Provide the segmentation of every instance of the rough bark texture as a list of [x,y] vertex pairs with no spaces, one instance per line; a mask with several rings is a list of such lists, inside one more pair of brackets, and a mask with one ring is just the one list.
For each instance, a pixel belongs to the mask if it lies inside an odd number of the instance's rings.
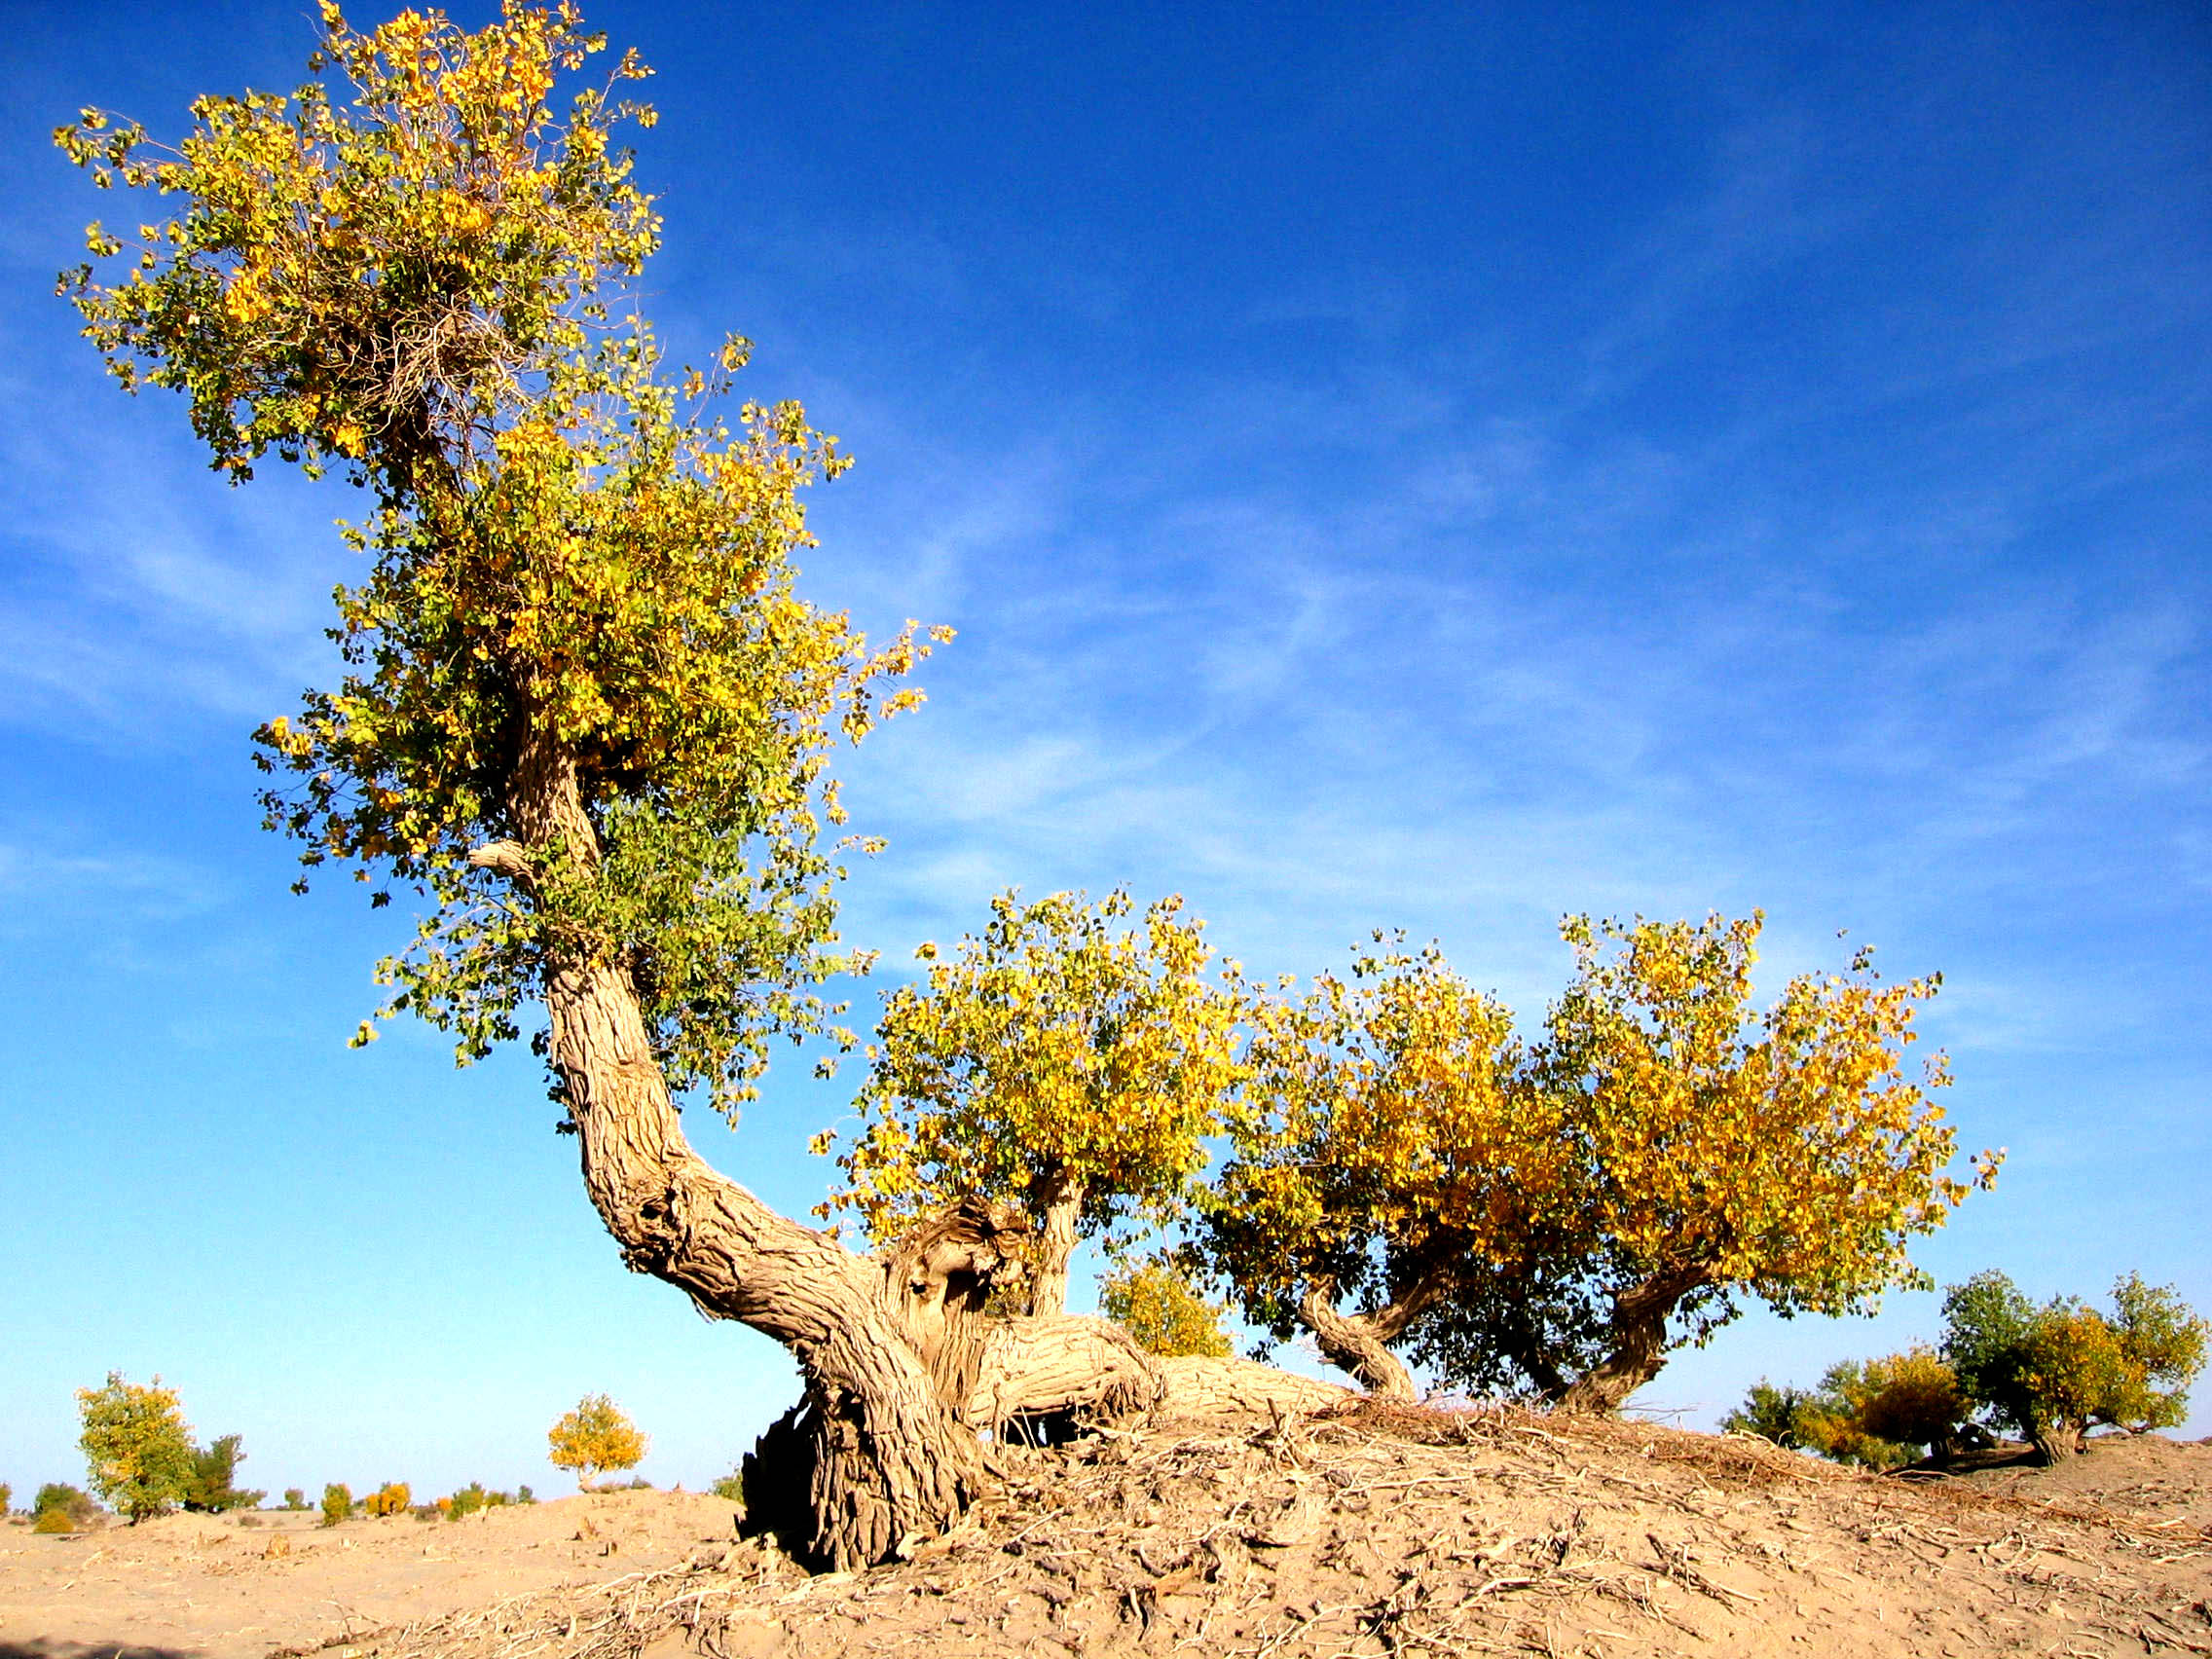
[[1077,1229],[1085,1196],[1081,1185],[1062,1173],[1055,1173],[1037,1196],[1041,1219],[1032,1247],[1033,1259],[1028,1311],[1037,1317],[1065,1313],[1069,1262],[1077,1241]]
[[1336,1309],[1336,1284],[1323,1279],[1309,1287],[1296,1309],[1300,1321],[1314,1338],[1324,1358],[1353,1376],[1370,1393],[1382,1398],[1412,1401],[1418,1397],[1411,1373],[1390,1347],[1447,1288],[1448,1277],[1441,1270],[1421,1275],[1398,1298],[1378,1308],[1347,1315]]
[[1161,1402],[1166,1388],[1156,1359],[1143,1351],[1120,1327],[1104,1319],[1063,1315],[992,1320],[983,1339],[977,1382],[965,1403],[965,1417],[974,1425],[995,1429],[1013,1419],[1079,1411],[1109,1418],[1148,1412]]
[[2068,1460],[2082,1451],[2086,1423],[2063,1422],[2037,1425],[2031,1436],[2032,1442],[2047,1466]]
[[1656,1275],[1615,1295],[1610,1330],[1611,1349],[1604,1359],[1553,1398],[1557,1410],[1608,1416],[1661,1370],[1665,1359],[1667,1319],[1680,1301],[1703,1282],[1702,1274],[1684,1272]]
[[[984,1478],[980,1449],[915,1341],[881,1263],[853,1255],[825,1235],[782,1216],[698,1158],[687,1146],[650,1044],[636,989],[620,967],[555,952],[547,965],[548,1055],[577,1134],[585,1188],[630,1268],[679,1286],[708,1315],[738,1320],[786,1344],[800,1363],[811,1410],[813,1531],[801,1550],[840,1569],[889,1560],[952,1524],[977,1495]],[[598,859],[597,837],[583,809],[571,759],[549,741],[535,738],[525,747],[508,805],[520,847],[501,844],[477,856],[487,867],[527,870],[534,855],[554,853],[586,866]]]
[[1250,1359],[1178,1356],[1154,1358],[1164,1382],[1164,1393],[1156,1414],[1170,1419],[1205,1419],[1225,1417],[1272,1417],[1323,1410],[1356,1397],[1351,1391],[1334,1383],[1292,1374]]

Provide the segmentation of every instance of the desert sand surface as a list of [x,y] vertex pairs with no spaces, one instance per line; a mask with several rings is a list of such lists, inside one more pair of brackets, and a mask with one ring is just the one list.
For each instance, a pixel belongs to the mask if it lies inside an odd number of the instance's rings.
[[672,1493],[613,1492],[477,1512],[458,1522],[420,1522],[410,1515],[356,1520],[326,1530],[315,1512],[212,1516],[178,1514],[133,1526],[115,1524],[72,1536],[39,1536],[19,1522],[0,1531],[0,1659],[27,1654],[137,1658],[155,1653],[258,1657],[287,1646],[318,1647],[335,1637],[392,1628],[524,1592],[676,1565],[697,1551],[716,1554],[734,1537],[732,1504],[716,1498]]
[[678,1493],[613,1493],[438,1524],[394,1519],[325,1530],[188,1517],[64,1541],[0,1533],[0,1659],[329,1653],[332,1659],[675,1659],[691,1652],[740,1659],[876,1654],[1338,1656],[1872,1655],[2212,1653],[2212,1446],[2153,1438],[2107,1440],[2057,1471],[2000,1466],[1963,1478],[1904,1479],[1848,1472],[1762,1445],[1632,1422],[1574,1423],[1513,1413],[1366,1409],[1284,1423],[1101,1429],[1059,1449],[1000,1451],[1004,1486],[956,1531],[903,1563],[864,1574],[808,1577],[763,1541],[735,1538],[731,1504]]

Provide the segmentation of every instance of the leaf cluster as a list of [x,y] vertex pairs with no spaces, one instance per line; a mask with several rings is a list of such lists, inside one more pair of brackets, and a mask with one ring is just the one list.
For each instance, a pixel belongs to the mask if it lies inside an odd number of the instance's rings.
[[817,1213],[856,1210],[873,1237],[887,1240],[923,1216],[967,1197],[1014,1198],[1039,1208],[1060,1191],[1080,1195],[1082,1231],[1097,1235],[1130,1221],[1174,1222],[1240,1078],[1236,965],[1218,963],[1176,896],[1152,903],[1139,917],[1125,889],[1093,903],[1082,893],[1059,893],[1026,903],[1012,890],[993,899],[991,922],[944,954],[929,943],[917,950],[927,977],[889,994],[866,1056],[870,1071],[857,1102],[864,1124],[837,1159],[845,1178]]
[[[145,188],[181,205],[130,245],[93,226],[91,263],[63,279],[118,378],[184,392],[217,465],[239,479],[271,451],[313,471],[341,464],[373,504],[345,534],[370,571],[337,594],[342,679],[257,731],[267,823],[301,839],[303,866],[347,865],[381,905],[405,887],[424,904],[412,945],[380,964],[385,1016],[411,1010],[452,1034],[463,1063],[515,1036],[552,958],[619,964],[633,977],[672,1088],[704,1087],[726,1112],[750,1097],[771,1036],[834,1032],[823,981],[867,959],[837,949],[832,890],[843,871],[822,835],[843,820],[826,756],[919,695],[891,687],[944,632],[905,631],[883,649],[795,594],[793,553],[812,544],[797,492],[848,462],[793,403],[725,409],[747,343],[730,339],[712,369],[670,378],[648,328],[615,308],[657,241],[658,222],[613,134],[652,112],[614,94],[648,71],[631,55],[559,102],[558,88],[603,47],[571,7],[507,0],[498,21],[471,34],[436,12],[409,13],[365,35],[326,3],[315,78],[293,93],[201,98],[190,133],[172,150],[97,110],[55,136],[99,184]],[[518,817],[518,800],[550,770],[584,820],[574,834]],[[514,857],[470,861],[504,840]]]
[[1106,1317],[1123,1327],[1141,1348],[1161,1356],[1229,1357],[1233,1346],[1221,1323],[1225,1308],[1206,1300],[1186,1272],[1172,1260],[1155,1257],[1125,1262],[1100,1279],[1100,1308]]
[[1831,1367],[1797,1415],[1800,1444],[1834,1460],[1880,1469],[1902,1466],[1930,1449],[1948,1445],[1971,1411],[1952,1369],[1932,1348],[1919,1345],[1903,1352],[1862,1362],[1845,1361]]

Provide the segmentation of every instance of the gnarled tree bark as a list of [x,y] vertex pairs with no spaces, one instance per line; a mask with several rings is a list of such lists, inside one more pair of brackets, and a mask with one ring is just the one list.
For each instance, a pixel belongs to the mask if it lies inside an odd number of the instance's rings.
[[1179,1356],[1155,1358],[1165,1387],[1156,1414],[1163,1419],[1262,1418],[1325,1410],[1358,1397],[1339,1384],[1301,1376],[1250,1359]]
[[1556,1395],[1546,1392],[1558,1411],[1609,1416],[1664,1367],[1667,1318],[1686,1296],[1705,1282],[1703,1271],[1687,1270],[1655,1275],[1613,1295],[1613,1313],[1609,1329],[1611,1348],[1604,1358]]
[[1324,1358],[1353,1376],[1370,1393],[1382,1398],[1410,1401],[1418,1397],[1410,1371],[1390,1348],[1449,1285],[1449,1275],[1440,1269],[1420,1275],[1404,1293],[1382,1306],[1354,1314],[1340,1313],[1335,1305],[1337,1291],[1333,1280],[1319,1280],[1309,1286],[1296,1308],[1299,1321],[1312,1335]]
[[[977,1430],[1019,1418],[1082,1411],[1113,1416],[1157,1409],[1179,1389],[1198,1411],[1244,1399],[1312,1410],[1328,1385],[1163,1369],[1113,1324],[1060,1313],[1082,1192],[1065,1182],[1049,1195],[1041,1232],[1010,1206],[966,1202],[926,1224],[878,1256],[862,1256],[775,1211],[690,1150],[652,1048],[638,988],[621,966],[552,944],[543,970],[549,1058],[577,1139],[585,1190],[630,1267],[679,1287],[710,1317],[737,1320],[785,1344],[799,1361],[806,1396],[746,1461],[748,1508],[805,1561],[842,1570],[897,1559],[952,1525],[983,1490],[985,1467]],[[527,739],[506,802],[513,837],[478,848],[471,861],[530,889],[534,870],[552,859],[589,869],[601,854],[570,756],[543,735]],[[1027,1270],[1040,1313],[1009,1320],[985,1313],[991,1284],[1019,1264]]]
[[1057,1171],[1041,1183],[1035,1199],[1040,1218],[1032,1247],[1032,1262],[1028,1312],[1035,1316],[1056,1315],[1065,1312],[1069,1262],[1077,1241],[1077,1230],[1085,1196],[1082,1185],[1062,1171]]
[[[623,968],[555,946],[544,969],[549,1060],[577,1135],[585,1190],[630,1267],[680,1287],[707,1315],[740,1321],[792,1348],[804,1378],[808,1404],[810,1534],[793,1541],[801,1553],[840,1569],[890,1560],[955,1522],[979,1493],[985,1476],[977,1439],[962,1419],[953,1332],[980,1294],[957,1289],[959,1272],[974,1274],[988,1240],[982,1236],[949,1245],[957,1257],[919,1298],[885,1263],[854,1255],[824,1235],[782,1216],[691,1152],[653,1052],[637,990]],[[548,855],[589,868],[600,857],[597,836],[581,802],[572,758],[547,737],[527,740],[507,801],[516,840],[482,849],[475,862],[527,883],[532,866]]]

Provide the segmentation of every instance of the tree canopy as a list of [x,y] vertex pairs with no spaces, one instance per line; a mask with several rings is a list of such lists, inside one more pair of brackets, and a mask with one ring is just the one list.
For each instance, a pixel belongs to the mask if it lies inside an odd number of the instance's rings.
[[[1926,1283],[1905,1255],[1906,1240],[1938,1226],[1970,1187],[1946,1174],[1956,1140],[1928,1092],[1948,1081],[1940,1054],[1912,1078],[1902,1064],[1915,1011],[1939,981],[1881,982],[1863,949],[1846,974],[1793,977],[1763,1016],[1750,1007],[1759,916],[1734,921],[1562,923],[1577,971],[1535,1044],[1518,1045],[1505,1011],[1454,975],[1438,952],[1387,948],[1264,1015],[1254,1051],[1256,1109],[1235,1128],[1235,1151],[1206,1214],[1207,1253],[1264,1323],[1330,1326],[1338,1293],[1364,1291],[1371,1304],[1344,1332],[1316,1334],[1386,1373],[1372,1346],[1403,1341],[1449,1382],[1479,1388],[1527,1388],[1560,1402],[1609,1410],[1655,1371],[1668,1346],[1702,1340],[1753,1297],[1784,1312],[1862,1309],[1889,1287]],[[1994,1178],[1996,1154],[1976,1161],[1982,1185]]]
[[864,1125],[838,1158],[846,1178],[819,1213],[854,1208],[877,1238],[891,1237],[962,1198],[1011,1199],[1027,1209],[1035,1231],[1041,1312],[1063,1300],[1067,1254],[1079,1235],[1106,1234],[1124,1221],[1176,1222],[1239,1079],[1239,998],[1235,964],[1217,964],[1179,897],[1161,899],[1136,917],[1129,894],[1119,889],[1094,904],[1082,893],[1058,893],[1025,904],[1014,891],[993,900],[991,921],[945,955],[929,942],[918,949],[927,977],[891,993],[866,1054],[870,1071],[858,1102]]
[[[318,77],[293,93],[198,99],[194,129],[173,151],[92,109],[56,139],[102,183],[147,186],[186,206],[129,241],[94,225],[92,252],[129,267],[104,280],[90,264],[64,280],[121,381],[182,390],[217,466],[242,480],[266,455],[347,471],[375,503],[346,534],[371,570],[338,596],[343,678],[258,731],[269,821],[304,841],[303,864],[347,863],[382,904],[399,885],[429,901],[412,946],[382,964],[389,1014],[409,1009],[455,1033],[463,1059],[517,1034],[516,1009],[540,989],[548,952],[622,963],[634,978],[671,1086],[704,1083],[726,1108],[749,1096],[768,1033],[820,1030],[828,1008],[813,987],[853,959],[834,949],[833,861],[819,832],[841,818],[825,753],[916,696],[883,689],[928,646],[912,630],[873,653],[846,620],[795,596],[792,554],[810,543],[797,491],[847,462],[793,403],[723,410],[747,344],[732,338],[710,370],[669,379],[649,328],[614,304],[658,241],[658,219],[613,134],[652,112],[612,93],[647,72],[631,55],[556,109],[554,84],[604,47],[567,4],[548,10],[508,1],[499,22],[474,34],[412,11],[364,35],[326,3]],[[532,765],[556,772],[591,832],[583,839],[521,835],[516,811]]]
[[110,1372],[103,1387],[77,1391],[81,1424],[80,1446],[86,1457],[92,1492],[134,1522],[166,1513],[183,1502],[191,1492],[196,1471],[195,1450],[176,1391],[162,1385],[158,1376],[147,1385],[131,1384],[119,1373]]
[[2121,1274],[2113,1287],[2114,1313],[2109,1317],[2071,1296],[2036,1305],[2005,1273],[1989,1270],[1946,1290],[1942,1349],[1968,1397],[1998,1425],[2025,1435],[2054,1460],[2076,1452],[2088,1429],[2101,1423],[2137,1432],[2179,1424],[2187,1415],[2188,1389],[2204,1366],[2212,1325],[2194,1313],[2171,1286],[2150,1286],[2136,1273]]
[[589,1490],[597,1474],[633,1468],[644,1459],[649,1448],[649,1438],[638,1429],[633,1419],[607,1394],[586,1395],[575,1408],[557,1420],[548,1432],[549,1459],[555,1466],[575,1472],[580,1489]]

